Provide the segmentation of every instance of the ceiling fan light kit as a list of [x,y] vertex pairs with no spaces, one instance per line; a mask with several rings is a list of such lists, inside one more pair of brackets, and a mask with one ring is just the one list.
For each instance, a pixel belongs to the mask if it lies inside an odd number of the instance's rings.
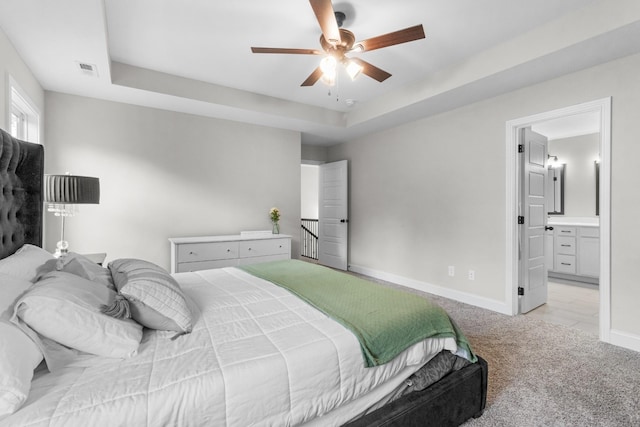
[[350,31],[339,27],[343,24],[346,17],[343,12],[334,12],[331,0],[309,0],[312,8],[322,31],[320,42],[323,51],[312,49],[251,47],[253,53],[305,54],[310,55],[325,55],[319,65],[300,86],[313,86],[319,79],[331,86],[335,84],[337,73],[337,64],[341,63],[353,81],[361,73],[381,82],[392,76],[391,74],[359,58],[350,58],[345,55],[349,53],[360,53],[421,39],[425,38],[423,26],[419,25],[368,39],[355,43],[355,35]]
[[328,55],[320,61],[320,68],[322,72],[322,76],[321,80],[327,85],[332,86],[335,84],[336,76],[337,61],[334,56]]
[[347,60],[345,66],[346,70],[351,79],[353,80],[362,72],[363,68],[363,67],[354,61],[350,60]]

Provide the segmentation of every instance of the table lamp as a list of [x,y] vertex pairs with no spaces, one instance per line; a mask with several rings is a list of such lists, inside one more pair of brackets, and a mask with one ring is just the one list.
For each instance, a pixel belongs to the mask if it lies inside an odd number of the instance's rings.
[[45,189],[44,199],[45,203],[49,203],[48,211],[53,212],[56,216],[60,216],[62,221],[61,232],[61,240],[57,243],[56,248],[55,257],[65,256],[68,252],[69,243],[64,239],[65,225],[65,218],[76,214],[77,210],[76,205],[81,204],[99,204],[100,192],[99,179],[94,177],[68,175],[45,175]]

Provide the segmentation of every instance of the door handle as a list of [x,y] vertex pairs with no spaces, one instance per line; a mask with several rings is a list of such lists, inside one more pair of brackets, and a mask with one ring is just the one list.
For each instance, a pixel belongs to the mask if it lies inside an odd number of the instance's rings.
[[545,230],[554,230],[554,227],[552,226],[545,226]]
[[340,222],[343,223],[347,223],[350,221],[347,219],[341,219]]

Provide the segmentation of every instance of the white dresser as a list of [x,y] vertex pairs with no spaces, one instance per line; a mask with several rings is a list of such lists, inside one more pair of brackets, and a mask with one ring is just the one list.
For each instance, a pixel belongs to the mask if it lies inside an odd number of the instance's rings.
[[291,258],[291,236],[279,234],[255,233],[244,233],[239,235],[189,237],[170,238],[171,248],[171,273],[177,273],[250,264]]

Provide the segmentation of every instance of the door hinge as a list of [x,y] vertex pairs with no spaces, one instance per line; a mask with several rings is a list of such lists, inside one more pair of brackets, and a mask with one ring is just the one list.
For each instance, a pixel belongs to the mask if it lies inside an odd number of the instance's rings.
[[519,296],[523,296],[525,294],[524,292],[524,288],[522,287],[518,287],[518,294]]
[[523,144],[519,144],[518,147],[518,153],[524,153],[524,146]]
[[524,224],[524,220],[525,220],[524,216],[518,216],[517,221],[518,224]]

